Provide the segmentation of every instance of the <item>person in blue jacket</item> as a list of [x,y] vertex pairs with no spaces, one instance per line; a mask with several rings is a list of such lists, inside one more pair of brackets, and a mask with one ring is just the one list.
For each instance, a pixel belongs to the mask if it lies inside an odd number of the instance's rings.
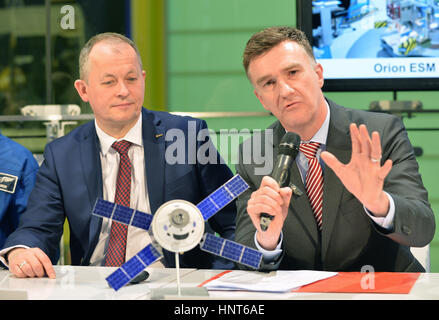
[[30,151],[18,143],[6,137],[0,133],[0,248],[2,248],[6,239],[18,226],[18,222],[21,214],[25,211],[29,195],[35,183],[36,174],[39,167],[37,162]]

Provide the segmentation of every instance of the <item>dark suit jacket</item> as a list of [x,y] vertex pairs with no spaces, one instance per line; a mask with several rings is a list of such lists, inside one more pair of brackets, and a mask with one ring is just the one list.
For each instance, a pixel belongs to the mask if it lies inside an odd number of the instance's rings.
[[[44,155],[45,159],[38,173],[35,186],[30,196],[27,210],[22,216],[19,227],[7,240],[5,247],[21,244],[31,247],[39,247],[50,257],[53,263],[57,261],[59,253],[58,244],[63,231],[63,222],[68,219],[70,230],[70,242],[72,265],[87,265],[96,246],[101,228],[102,219],[90,214],[97,198],[102,196],[103,189],[99,142],[93,121],[77,128],[67,135],[54,141],[46,146]],[[205,121],[188,117],[175,116],[165,112],[156,112],[142,108],[142,126],[145,157],[145,168],[150,205],[153,214],[164,202],[175,199],[182,199],[197,204],[233,176],[228,166],[219,162],[220,157],[215,148],[205,148],[215,153],[212,158],[218,163],[202,164],[189,159],[195,159],[194,154],[201,146],[206,147],[205,141],[195,141],[199,131],[207,128]],[[233,239],[235,227],[236,206],[233,202],[206,222],[206,229],[211,232],[215,231],[225,238]],[[197,247],[181,256],[181,267],[214,268],[231,268],[233,264],[221,258],[216,258],[202,251]],[[167,141],[166,134],[169,129],[179,129],[184,140],[178,140],[185,148],[183,164],[168,164],[165,160],[165,153],[168,145],[177,146],[175,140]],[[164,262],[166,266],[173,267],[175,263],[174,254],[164,250]]]
[[[385,180],[384,190],[394,198],[395,206],[394,229],[389,231],[375,224],[365,212],[363,206],[343,185],[336,175],[328,166],[324,166],[323,219],[322,231],[319,233],[306,193],[299,197],[293,195],[290,203],[289,212],[283,227],[283,253],[277,262],[263,265],[263,269],[298,269],[348,271],[360,271],[362,266],[371,265],[375,271],[425,271],[410,251],[408,246],[424,246],[432,240],[435,230],[435,220],[418,169],[418,165],[404,127],[400,119],[394,116],[344,108],[328,100],[330,111],[330,121],[327,140],[326,150],[332,153],[343,163],[349,163],[351,155],[351,140],[349,130],[349,123],[365,124],[370,132],[378,131],[381,137],[382,153],[381,165],[388,159],[393,159],[393,168]],[[236,241],[254,247],[254,239],[255,229],[246,211],[247,203],[251,193],[258,188],[263,177],[254,174],[255,164],[243,164],[241,160],[236,170],[252,187],[238,199],[237,205],[238,209]],[[273,129],[273,141],[269,144],[274,150],[274,159],[277,154],[277,147],[286,130],[276,121],[270,128]],[[290,172],[291,179],[301,190],[306,191],[295,161]],[[260,163],[260,159],[255,159],[254,163]]]

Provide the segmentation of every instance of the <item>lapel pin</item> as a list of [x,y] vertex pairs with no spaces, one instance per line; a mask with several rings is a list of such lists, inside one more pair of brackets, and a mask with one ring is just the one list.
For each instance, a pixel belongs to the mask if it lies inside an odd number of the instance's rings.
[[155,138],[158,138],[164,135],[162,134],[157,134],[156,133]]
[[290,183],[289,187],[291,188],[294,195],[298,197],[302,196],[303,194],[303,193],[297,186],[292,183]]

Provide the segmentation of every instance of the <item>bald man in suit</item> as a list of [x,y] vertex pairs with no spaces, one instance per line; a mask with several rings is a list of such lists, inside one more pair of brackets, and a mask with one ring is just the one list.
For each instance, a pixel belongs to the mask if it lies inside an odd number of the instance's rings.
[[[91,38],[82,49],[79,60],[81,77],[75,83],[75,87],[83,101],[89,103],[95,115],[95,120],[80,126],[65,136],[50,143],[45,148],[44,161],[37,175],[35,186],[30,196],[28,209],[21,218],[19,228],[9,236],[0,257],[16,277],[56,277],[52,264],[56,264],[59,254],[59,243],[65,219],[69,222],[72,265],[105,265],[111,235],[112,222],[90,214],[97,198],[115,202],[116,178],[121,157],[114,147],[114,142],[125,141],[130,144],[128,155],[131,166],[131,180],[130,207],[152,214],[165,202],[176,199],[181,199],[197,204],[233,176],[231,170],[224,163],[209,138],[205,136],[207,128],[205,121],[193,118],[177,116],[164,112],[152,111],[142,107],[144,94],[145,75],[137,48],[131,40],[119,34],[105,33]],[[233,263],[204,252],[197,247],[179,256],[181,267],[233,269]],[[206,229],[221,234],[224,238],[233,239],[235,226],[236,207],[233,202],[206,222]],[[125,262],[150,243],[154,243],[153,235],[146,231],[129,226],[126,237]],[[157,263],[156,267],[175,267],[174,253],[163,250],[164,259]],[[167,148],[184,150],[183,157],[176,159]],[[204,156],[212,161],[199,161],[198,154],[200,148],[209,154]],[[205,139],[198,138],[202,132]]]

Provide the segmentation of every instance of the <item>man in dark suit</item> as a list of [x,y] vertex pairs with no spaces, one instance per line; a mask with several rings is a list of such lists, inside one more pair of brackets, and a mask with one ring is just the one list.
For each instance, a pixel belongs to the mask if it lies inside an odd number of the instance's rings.
[[[322,66],[315,61],[312,49],[303,32],[289,27],[272,27],[255,34],[248,42],[244,52],[244,67],[258,99],[278,120],[266,130],[266,135],[258,135],[273,141],[259,141],[252,137],[240,146],[240,160],[236,170],[251,186],[238,200],[236,241],[260,249],[264,254],[262,269],[301,269],[347,271],[360,271],[364,267],[378,271],[416,272],[425,270],[409,251],[410,246],[424,246],[432,240],[435,230],[435,221],[412,148],[403,125],[399,118],[393,116],[343,108],[324,97],[321,89],[324,81]],[[276,157],[280,140],[287,131],[297,133],[301,138],[300,150],[290,169],[290,179],[303,194],[295,193],[288,187],[280,188],[277,182],[269,176],[255,175],[255,169],[265,165],[258,158],[245,162],[243,152],[258,143],[271,149],[272,154]],[[267,213],[274,217],[266,231],[260,227],[262,213]],[[314,156],[305,148],[314,144]]]
[[[73,265],[107,265],[106,257],[112,236],[112,222],[90,214],[98,196],[110,201],[115,201],[117,175],[122,156],[115,148],[114,142],[123,141],[129,143],[128,154],[131,176],[129,203],[131,207],[145,212],[154,213],[164,202],[175,199],[182,199],[196,204],[232,177],[232,172],[221,160],[211,141],[205,137],[207,127],[204,121],[188,117],[173,116],[165,112],[148,111],[143,106],[145,71],[143,71],[139,53],[134,43],[125,37],[115,33],[106,33],[92,37],[80,53],[80,80],[75,81],[75,87],[84,102],[88,102],[93,110],[96,120],[77,128],[67,135],[47,145],[44,154],[45,159],[38,173],[35,187],[31,194],[28,209],[21,218],[19,229],[9,237],[1,254],[12,273],[19,277],[55,276],[52,264],[56,263],[59,255],[58,246],[66,217],[69,223],[71,256]],[[197,247],[180,256],[181,267],[210,268],[231,268],[233,264],[203,252]],[[236,205],[231,204],[209,220],[206,227],[212,229],[226,238],[233,239],[235,226]],[[125,262],[154,239],[153,234],[129,226],[126,237]],[[174,267],[174,254],[163,249],[164,258],[157,266]],[[201,156],[217,161],[199,161]],[[203,154],[196,153],[203,149]]]

